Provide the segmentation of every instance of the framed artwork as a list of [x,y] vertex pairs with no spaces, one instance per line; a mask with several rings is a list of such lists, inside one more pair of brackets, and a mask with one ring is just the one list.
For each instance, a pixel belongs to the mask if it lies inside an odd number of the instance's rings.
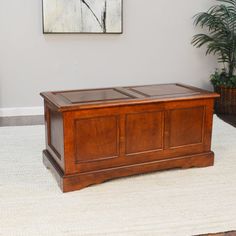
[[122,33],[123,7],[123,0],[43,0],[43,31],[45,34],[54,33],[87,33],[120,34]]

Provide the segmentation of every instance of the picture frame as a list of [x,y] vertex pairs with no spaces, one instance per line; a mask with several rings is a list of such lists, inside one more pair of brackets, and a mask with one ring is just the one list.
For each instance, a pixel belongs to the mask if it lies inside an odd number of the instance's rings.
[[123,34],[123,0],[69,0],[42,0],[43,28],[43,33],[46,34]]

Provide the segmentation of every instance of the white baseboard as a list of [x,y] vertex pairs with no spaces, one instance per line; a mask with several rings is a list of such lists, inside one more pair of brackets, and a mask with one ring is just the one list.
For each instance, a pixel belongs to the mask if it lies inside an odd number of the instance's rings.
[[5,117],[22,116],[26,116],[43,115],[44,113],[44,107],[17,107],[15,108],[0,108],[0,117]]

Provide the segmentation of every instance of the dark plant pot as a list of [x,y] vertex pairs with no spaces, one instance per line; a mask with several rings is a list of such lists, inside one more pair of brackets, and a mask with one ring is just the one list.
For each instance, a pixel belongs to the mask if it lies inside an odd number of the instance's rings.
[[219,95],[220,93],[220,98],[217,98],[215,102],[215,112],[218,114],[236,114],[236,88],[235,88],[216,87],[215,88],[215,93],[216,91]]

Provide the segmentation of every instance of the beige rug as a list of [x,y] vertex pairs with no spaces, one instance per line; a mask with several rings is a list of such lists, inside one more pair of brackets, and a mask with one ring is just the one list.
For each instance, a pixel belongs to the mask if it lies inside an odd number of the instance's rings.
[[145,175],[115,180],[99,185],[90,187],[80,191],[62,194],[50,172],[46,170],[41,161],[41,152],[44,147],[44,126],[12,127],[0,127],[0,236],[55,236],[120,235],[124,236],[129,235],[139,236],[154,235],[164,235],[179,236],[229,231],[236,229],[236,129],[215,117],[213,141],[213,149],[216,154],[216,162],[214,167],[198,169],[164,171]]

